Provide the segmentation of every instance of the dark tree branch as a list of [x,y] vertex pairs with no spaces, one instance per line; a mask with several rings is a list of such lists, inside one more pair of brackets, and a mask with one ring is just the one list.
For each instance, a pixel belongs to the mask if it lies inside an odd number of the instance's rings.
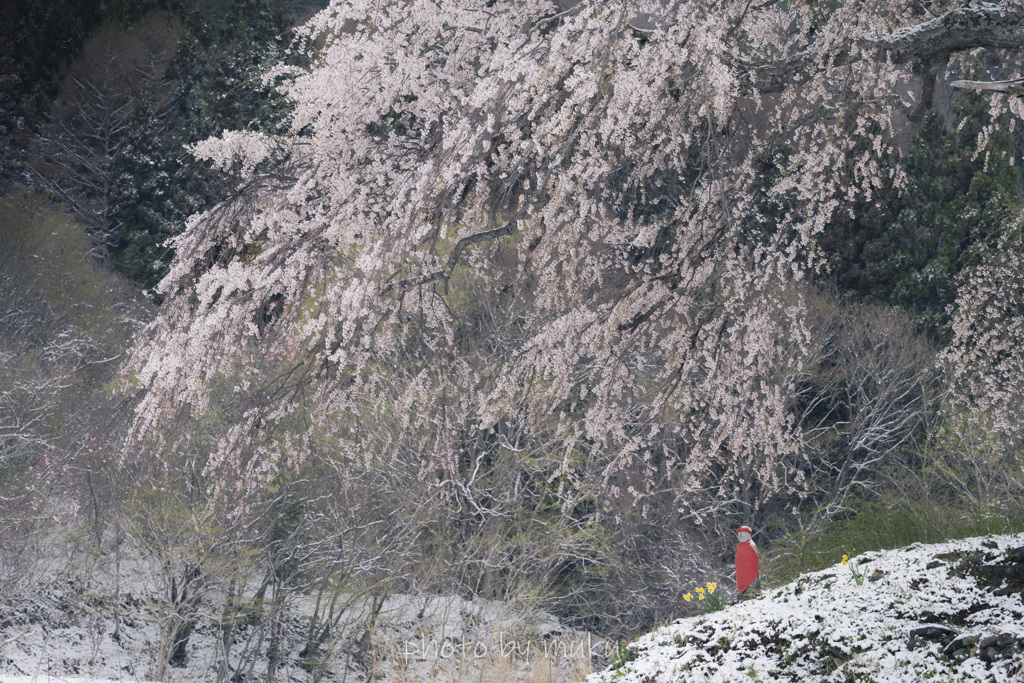
[[887,40],[879,41],[876,48],[879,54],[886,52],[890,53],[894,62],[900,64],[941,60],[951,54],[978,48],[1013,49],[1021,46],[1024,41],[1024,8],[1017,2],[1003,4],[983,3],[958,8],[926,22],[895,31]]
[[[870,55],[877,59],[889,59],[896,64],[915,64],[926,78],[937,66],[945,63],[951,54],[979,48],[1014,49],[1024,46],[1024,6],[1016,2],[1003,4],[989,3],[972,4],[952,10],[922,23],[897,30],[887,37],[858,41],[856,52],[848,46],[839,54],[835,55],[834,64],[841,65],[852,61],[851,54]],[[786,59],[742,64],[748,70],[744,85],[747,90],[765,93],[780,92],[788,87],[803,83],[816,68],[822,56],[805,50]]]
[[995,81],[990,82],[984,81],[958,80],[951,83],[950,86],[954,88],[979,90],[1005,94],[1019,97],[1024,95],[1024,79],[1011,79],[1013,80]]
[[477,233],[461,238],[456,244],[444,268],[418,277],[405,278],[388,284],[384,287],[384,293],[388,292],[395,288],[406,289],[430,283],[439,280],[448,280],[452,275],[461,255],[465,248],[479,242],[499,238],[511,234],[514,226],[514,222],[509,222],[501,227]]

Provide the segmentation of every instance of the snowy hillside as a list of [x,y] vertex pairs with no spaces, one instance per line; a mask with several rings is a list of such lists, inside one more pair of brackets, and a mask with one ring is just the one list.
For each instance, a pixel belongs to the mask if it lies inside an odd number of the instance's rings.
[[[588,676],[587,683],[649,683],[674,681],[914,681],[931,679],[941,681],[1024,681],[1024,534],[962,540],[938,545],[915,545],[899,550],[854,555],[848,563],[804,576],[794,583],[706,616],[681,619],[639,639],[608,670]],[[854,570],[862,574],[862,581],[855,580]]]
[[[286,682],[290,683],[384,681],[407,683],[424,682],[488,681],[535,683],[582,679],[591,670],[589,652],[606,653],[606,645],[596,637],[564,626],[549,613],[519,610],[502,602],[447,595],[392,594],[382,604],[363,653],[358,645],[367,628],[367,601],[352,600],[332,627],[338,636],[323,643],[317,655],[303,651],[318,604],[316,595],[293,594],[274,616],[270,600],[261,605],[251,597],[257,581],[237,603],[246,605],[245,618],[225,630],[224,596],[213,590],[204,593],[193,615],[194,625],[183,662],[169,667],[163,677],[156,674],[166,602],[155,580],[161,569],[150,559],[125,557],[115,566],[112,553],[97,558],[81,552],[74,560],[62,559],[56,549],[70,547],[66,537],[44,543],[51,551],[5,600],[0,593],[0,683],[144,683],[162,679],[163,683]],[[267,674],[273,646],[277,665],[273,676]],[[263,624],[278,624],[274,632]]]

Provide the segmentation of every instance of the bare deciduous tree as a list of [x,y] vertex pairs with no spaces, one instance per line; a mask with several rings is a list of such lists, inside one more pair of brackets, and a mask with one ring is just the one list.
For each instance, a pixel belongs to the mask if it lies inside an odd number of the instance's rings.
[[117,178],[115,164],[124,147],[138,111],[142,106],[154,117],[161,117],[170,99],[159,85],[173,53],[175,34],[162,17],[156,16],[126,31],[110,25],[103,28],[84,46],[83,54],[64,77],[58,96],[48,114],[48,121],[39,138],[39,146],[29,163],[36,177],[82,221],[88,226],[102,253],[119,226],[114,223],[113,200]]
[[807,477],[814,510],[812,518],[818,524],[850,510],[851,501],[878,485],[896,465],[900,455],[917,450],[936,423],[944,393],[935,351],[926,339],[916,333],[905,315],[899,310],[843,301],[834,295],[819,295],[812,309],[816,353],[806,375],[795,379],[800,385],[795,397],[800,407],[800,427],[806,431],[808,444]]

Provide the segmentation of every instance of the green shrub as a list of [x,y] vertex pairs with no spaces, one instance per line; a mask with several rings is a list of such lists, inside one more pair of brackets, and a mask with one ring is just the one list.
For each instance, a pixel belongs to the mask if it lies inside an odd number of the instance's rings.
[[797,533],[773,544],[762,571],[763,581],[771,587],[788,583],[802,573],[819,570],[836,564],[844,554],[855,548],[860,552],[899,548],[916,543],[938,543],[956,539],[991,534],[1009,533],[1024,529],[1024,510],[1018,505],[993,503],[973,507],[962,502],[952,505],[932,497],[905,497],[904,493],[891,492],[861,502],[850,516],[836,520],[814,533]]

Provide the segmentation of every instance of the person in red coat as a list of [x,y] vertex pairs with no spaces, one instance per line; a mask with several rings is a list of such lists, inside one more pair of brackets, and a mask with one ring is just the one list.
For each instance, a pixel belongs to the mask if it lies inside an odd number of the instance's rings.
[[746,526],[742,526],[737,529],[738,541],[735,558],[737,587],[740,598],[745,597],[744,592],[757,581],[759,574],[759,558],[756,545],[752,540],[752,530]]

